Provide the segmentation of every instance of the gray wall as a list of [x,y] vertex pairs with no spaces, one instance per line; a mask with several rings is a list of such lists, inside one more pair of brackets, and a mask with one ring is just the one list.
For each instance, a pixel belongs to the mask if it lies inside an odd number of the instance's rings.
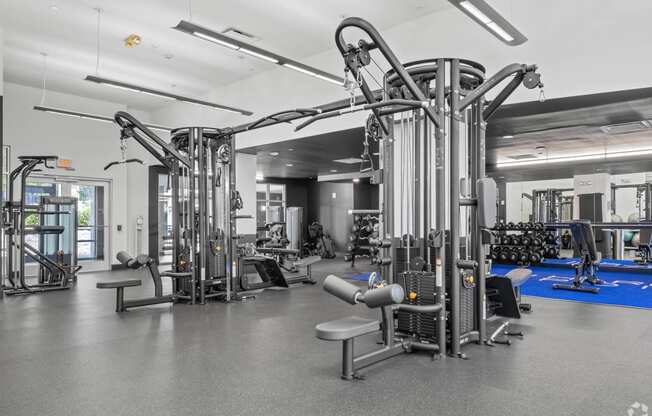
[[329,233],[335,244],[336,251],[341,252],[346,251],[346,246],[352,223],[352,217],[348,214],[348,210],[353,209],[353,183],[349,182],[345,183],[336,183],[321,182],[314,183],[309,192],[308,223],[316,220],[321,222],[324,228],[325,232]]

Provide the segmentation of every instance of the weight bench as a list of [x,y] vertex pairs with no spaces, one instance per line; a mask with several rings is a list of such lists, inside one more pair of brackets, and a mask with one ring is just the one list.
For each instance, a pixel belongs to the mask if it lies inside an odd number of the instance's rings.
[[[570,224],[571,232],[576,249],[580,252],[580,262],[575,268],[575,276],[571,284],[553,284],[554,289],[568,290],[589,293],[597,294],[600,289],[594,286],[605,282],[597,277],[598,266],[601,260],[601,253],[597,251],[597,248],[592,226],[590,221],[575,221]],[[592,286],[584,286],[587,282]]]
[[124,306],[124,288],[129,287],[141,286],[142,282],[143,281],[134,279],[132,280],[124,280],[112,282],[99,282],[96,284],[96,288],[101,289],[116,289],[116,312],[122,312],[126,309]]
[[[165,276],[174,279],[184,279],[192,277],[192,273],[188,272],[169,272],[160,273],[156,264],[153,259],[146,255],[140,255],[134,258],[124,251],[120,251],[116,256],[119,261],[128,268],[135,270],[145,267],[147,267],[154,284],[154,297],[124,300],[124,289],[127,287],[141,286],[142,281],[138,279],[134,279],[118,281],[100,282],[96,283],[96,288],[101,289],[116,289],[116,312],[123,312],[130,308],[170,302],[173,303],[177,300],[174,292],[167,295],[163,295],[161,276]],[[173,288],[177,286],[173,284]]]
[[[500,317],[519,319],[521,318],[521,311],[526,312],[531,312],[531,304],[521,302],[521,297],[520,288],[530,277],[533,271],[523,268],[518,268],[507,272],[504,277],[496,275],[487,277],[486,282],[486,297],[487,295],[489,313]],[[500,344],[511,345],[510,339],[498,339],[499,334],[507,337],[514,336],[523,337],[523,333],[520,331],[513,332],[508,330],[511,321],[507,320],[500,324],[487,340],[487,345]]]

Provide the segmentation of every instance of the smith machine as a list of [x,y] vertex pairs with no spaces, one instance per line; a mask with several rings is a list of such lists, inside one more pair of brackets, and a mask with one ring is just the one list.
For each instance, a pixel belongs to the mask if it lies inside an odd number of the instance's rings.
[[[354,112],[371,110],[380,128],[380,172],[376,176],[380,185],[380,237],[374,243],[381,249],[376,261],[380,266],[382,278],[370,283],[370,291],[364,294],[367,305],[382,306],[383,348],[354,359],[352,347],[353,338],[379,329],[378,320],[370,324],[363,319],[343,320],[318,325],[317,336],[324,339],[345,341],[344,361],[349,363],[346,378],[350,378],[356,370],[400,353],[418,349],[443,354],[465,357],[460,348],[468,342],[488,342],[486,326],[485,246],[489,241],[485,230],[493,227],[496,220],[496,183],[485,175],[485,123],[520,84],[530,89],[543,87],[535,65],[510,64],[489,78],[485,78],[485,68],[476,62],[453,58],[426,59],[402,64],[375,28],[361,18],[346,18],[337,28],[335,39],[346,65],[368,103],[315,115],[296,128],[301,129],[316,121]],[[384,74],[381,99],[377,99],[362,73],[373,60],[370,51],[379,51],[392,68]],[[326,291],[354,304],[363,297],[351,294],[348,286],[335,284],[331,277]],[[360,40],[355,46],[346,42],[342,32],[350,27],[362,30],[370,40]],[[372,292],[395,284],[402,286],[405,297],[397,300],[397,291],[381,292],[376,300]],[[485,99],[485,94],[510,77],[510,81],[489,103]]]

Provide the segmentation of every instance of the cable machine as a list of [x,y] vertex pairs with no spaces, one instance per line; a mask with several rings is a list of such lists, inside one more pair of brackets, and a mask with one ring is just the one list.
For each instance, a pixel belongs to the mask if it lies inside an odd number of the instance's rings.
[[[42,156],[18,156],[20,164],[9,174],[7,198],[2,209],[2,224],[5,239],[3,243],[6,251],[6,270],[2,277],[2,289],[6,295],[22,295],[60,290],[70,289],[77,278],[77,274],[81,268],[77,263],[77,198],[50,196],[40,196],[38,204],[29,204],[27,196],[27,184],[29,176],[41,166],[48,169],[54,169],[48,164],[57,160],[57,156]],[[27,273],[27,262],[28,258],[37,266],[36,283],[30,283]],[[33,245],[26,240],[28,235],[38,235],[38,246]],[[14,201],[14,193],[17,179],[20,178],[19,199]],[[29,219],[38,219],[34,223]]]
[[[316,115],[298,126],[297,131],[316,121],[358,111],[372,111],[380,126],[381,134],[379,178],[380,188],[380,237],[375,243],[381,249],[376,261],[381,270],[382,281],[370,282],[370,289],[396,283],[403,287],[406,298],[400,305],[382,308],[383,349],[352,361],[356,369],[412,349],[425,349],[436,353],[464,357],[460,347],[470,342],[486,342],[485,245],[488,241],[485,230],[494,226],[496,219],[496,183],[485,176],[485,123],[520,84],[530,89],[543,86],[535,65],[510,64],[488,79],[482,65],[468,60],[452,58],[425,59],[402,64],[374,27],[363,19],[351,17],[344,20],[337,29],[335,39],[346,66],[368,103]],[[384,73],[381,98],[377,99],[362,73],[373,60],[369,53],[378,50],[392,68]],[[344,40],[343,31],[348,28],[361,29],[369,37],[351,45]],[[489,103],[484,99],[485,94],[510,77],[508,84]],[[356,332],[355,321],[346,328]]]

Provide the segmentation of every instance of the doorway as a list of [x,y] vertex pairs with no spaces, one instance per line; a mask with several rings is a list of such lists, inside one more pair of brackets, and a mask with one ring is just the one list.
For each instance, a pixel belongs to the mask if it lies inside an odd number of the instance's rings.
[[109,210],[110,182],[68,177],[63,178],[59,177],[39,176],[29,177],[26,187],[26,203],[31,204],[38,204],[41,195],[69,197],[77,198],[77,239],[78,243],[77,250],[78,264],[82,266],[82,272],[110,270],[110,220]]

